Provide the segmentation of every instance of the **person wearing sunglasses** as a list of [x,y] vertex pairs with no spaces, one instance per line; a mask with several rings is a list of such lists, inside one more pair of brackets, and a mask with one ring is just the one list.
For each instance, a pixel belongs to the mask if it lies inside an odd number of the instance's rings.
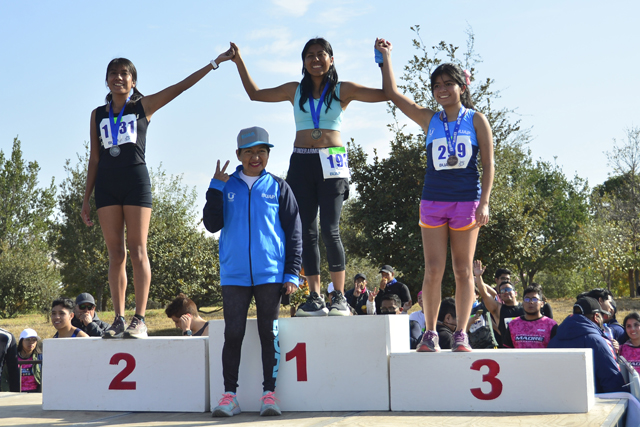
[[506,348],[547,348],[549,342],[556,332],[557,328],[557,322],[543,315],[541,311],[544,304],[544,299],[541,288],[537,284],[532,284],[525,289],[524,293],[523,304],[524,314],[510,322],[507,327],[506,333],[503,337],[503,346]]
[[[498,324],[498,329],[494,331],[495,338],[500,348],[504,348],[502,344],[502,337],[506,336],[507,325],[514,319],[525,314],[522,304],[518,303],[516,290],[510,281],[505,281],[501,282],[497,289],[500,296],[501,303],[495,299],[489,291],[489,286],[484,283],[481,279],[476,281],[476,286],[486,308],[491,314],[493,319]],[[479,261],[474,261],[474,274],[477,278],[476,272],[480,270],[485,271],[482,267],[478,265]]]
[[75,315],[71,321],[72,326],[81,330],[91,337],[101,337],[104,331],[110,327],[110,324],[101,320],[95,312],[96,306],[94,297],[88,293],[80,293],[75,300],[74,315]]

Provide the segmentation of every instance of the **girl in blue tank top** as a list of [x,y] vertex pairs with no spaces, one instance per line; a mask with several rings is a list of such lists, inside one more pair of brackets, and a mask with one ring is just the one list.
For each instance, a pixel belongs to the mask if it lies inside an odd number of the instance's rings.
[[[349,190],[349,179],[348,157],[342,141],[340,132],[344,111],[351,101],[372,102],[381,102],[388,99],[381,89],[368,88],[351,82],[340,82],[334,63],[332,46],[324,38],[315,38],[308,41],[302,51],[302,82],[290,82],[273,88],[259,89],[251,77],[236,45],[231,44],[234,55],[232,61],[236,63],[244,88],[252,101],[275,102],[289,101],[293,106],[296,134],[287,180],[297,200],[302,226],[303,250],[302,254],[304,274],[309,284],[310,296],[299,308],[295,316],[319,316],[334,315],[345,316],[351,314],[344,295],[345,273],[345,255],[340,236],[339,223],[343,201],[347,199]],[[320,226],[326,250],[330,274],[335,290],[330,311],[320,297],[320,258],[317,219],[320,214]]]
[[[383,39],[376,39],[375,47],[383,55],[383,91],[404,114],[421,126],[426,135],[427,165],[420,209],[420,216],[425,264],[425,272],[422,291],[426,330],[418,347],[419,352],[440,352],[436,324],[441,296],[441,283],[446,263],[447,245],[450,241],[456,285],[456,311],[458,322],[453,338],[452,351],[471,351],[465,330],[474,299],[473,262],[479,227],[489,222],[489,200],[494,174],[492,131],[484,115],[473,110],[474,106],[469,91],[470,75],[455,64],[441,64],[432,74],[430,79],[432,95],[442,107],[442,111],[436,112],[421,106],[397,90],[391,62],[391,43]],[[477,165],[478,152],[481,156],[483,173],[480,183]]]

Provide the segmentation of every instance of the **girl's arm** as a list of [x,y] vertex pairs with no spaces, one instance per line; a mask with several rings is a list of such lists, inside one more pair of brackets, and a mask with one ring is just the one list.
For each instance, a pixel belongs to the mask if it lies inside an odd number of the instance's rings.
[[473,119],[473,122],[477,137],[483,170],[481,181],[481,198],[475,215],[478,226],[486,225],[489,220],[489,200],[494,178],[494,160],[492,130],[486,118],[483,114],[476,112]]
[[392,47],[391,43],[383,39],[376,39],[375,48],[382,53],[383,59],[382,73],[383,77],[383,90],[388,97],[404,114],[419,125],[426,131],[435,112],[428,108],[419,105],[413,100],[399,92],[396,84],[391,61],[391,53]]
[[340,93],[341,105],[344,110],[351,101],[370,102],[377,102],[388,101],[389,99],[383,90],[366,87],[352,82],[342,82],[341,84]]
[[295,93],[298,86],[298,82],[290,82],[274,88],[260,89],[258,87],[251,77],[241,56],[240,51],[236,44],[231,43],[232,60],[236,65],[244,88],[250,99],[254,101],[269,102],[275,102],[290,101],[293,105],[295,97]]
[[[152,115],[158,110],[170,102],[183,92],[193,86],[212,70],[213,70],[213,64],[208,64],[192,74],[180,82],[169,87],[155,94],[143,97],[141,100],[146,116],[150,120]],[[232,58],[233,54],[231,49],[217,56],[215,62],[219,65],[223,62]]]
[[84,223],[88,226],[92,226],[93,224],[90,218],[90,205],[89,200],[94,189],[97,173],[100,154],[100,147],[97,129],[95,121],[96,110],[93,110],[91,114],[90,131],[90,155],[88,165],[87,177],[84,197],[81,212],[81,216]]

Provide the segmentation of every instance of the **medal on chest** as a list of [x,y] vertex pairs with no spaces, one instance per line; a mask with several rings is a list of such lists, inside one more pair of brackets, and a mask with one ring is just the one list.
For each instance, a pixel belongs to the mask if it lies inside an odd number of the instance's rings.
[[310,111],[313,123],[314,123],[314,128],[311,133],[312,139],[317,140],[321,138],[322,132],[319,128],[319,121],[320,115],[324,101],[325,96],[329,87],[329,82],[327,82],[324,88],[318,103],[317,110],[316,108],[313,96],[310,93],[309,99]]

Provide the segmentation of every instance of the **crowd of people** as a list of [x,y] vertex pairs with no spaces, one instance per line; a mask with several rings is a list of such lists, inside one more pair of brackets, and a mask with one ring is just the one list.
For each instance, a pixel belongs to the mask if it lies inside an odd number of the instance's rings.
[[[494,288],[483,282],[484,266],[474,259],[479,230],[490,221],[489,202],[494,176],[493,134],[486,116],[476,110],[470,90],[472,74],[453,63],[440,64],[430,75],[431,94],[439,106],[439,112],[422,106],[398,90],[391,61],[392,44],[383,38],[375,39],[375,60],[381,72],[382,89],[339,80],[331,45],[323,37],[309,40],[302,50],[302,79],[262,90],[255,83],[236,44],[187,78],[152,95],[144,96],[138,91],[136,67],[126,58],[117,58],[108,63],[105,80],[109,91],[103,104],[92,111],[90,125],[90,155],[81,217],[87,226],[92,226],[91,197],[94,193],[97,214],[109,255],[108,280],[116,318],[110,325],[97,317],[94,297],[84,292],[75,299],[56,298],[49,313],[58,338],[102,337],[106,339],[143,338],[148,336],[145,314],[152,276],[146,247],[152,207],[150,182],[145,160],[147,127],[153,114],[228,60],[233,62],[250,101],[292,103],[296,132],[286,180],[266,171],[273,142],[266,129],[255,125],[239,131],[235,155],[240,165],[227,173],[230,162],[218,160],[206,193],[203,222],[208,231],[219,234],[220,279],[225,327],[222,363],[225,391],[212,415],[229,417],[241,412],[236,396],[241,351],[249,305],[255,300],[263,369],[262,415],[281,415],[274,392],[279,361],[278,318],[282,299],[298,289],[302,269],[310,291],[305,301],[296,308],[295,317],[367,315],[405,315],[414,304],[408,287],[396,278],[394,266],[382,265],[379,284],[369,290],[365,274],[355,274],[352,289],[346,290],[345,253],[338,228],[342,207],[349,194],[349,163],[341,132],[345,111],[352,101],[371,103],[390,101],[424,130],[427,164],[416,227],[420,227],[424,254],[424,279],[416,300],[421,308],[409,316],[410,347],[419,352],[470,352],[474,348],[593,348],[597,392],[624,390],[616,357],[621,355],[640,371],[640,315],[632,312],[620,326],[615,319],[615,305],[608,290],[595,289],[578,297],[572,314],[558,326],[539,286],[533,284],[525,289],[520,303],[508,269],[497,269]],[[33,329],[24,329],[17,344],[13,335],[0,329],[0,363],[8,372],[2,376],[12,390],[37,391],[41,390],[40,339]],[[182,293],[166,307],[166,314],[185,336],[208,336],[208,322],[199,316],[196,304]],[[135,295],[135,315],[125,323],[126,255],[131,257]],[[449,247],[455,280],[455,298],[441,298],[441,286]],[[332,289],[326,297],[321,293],[319,235],[325,245]]]

